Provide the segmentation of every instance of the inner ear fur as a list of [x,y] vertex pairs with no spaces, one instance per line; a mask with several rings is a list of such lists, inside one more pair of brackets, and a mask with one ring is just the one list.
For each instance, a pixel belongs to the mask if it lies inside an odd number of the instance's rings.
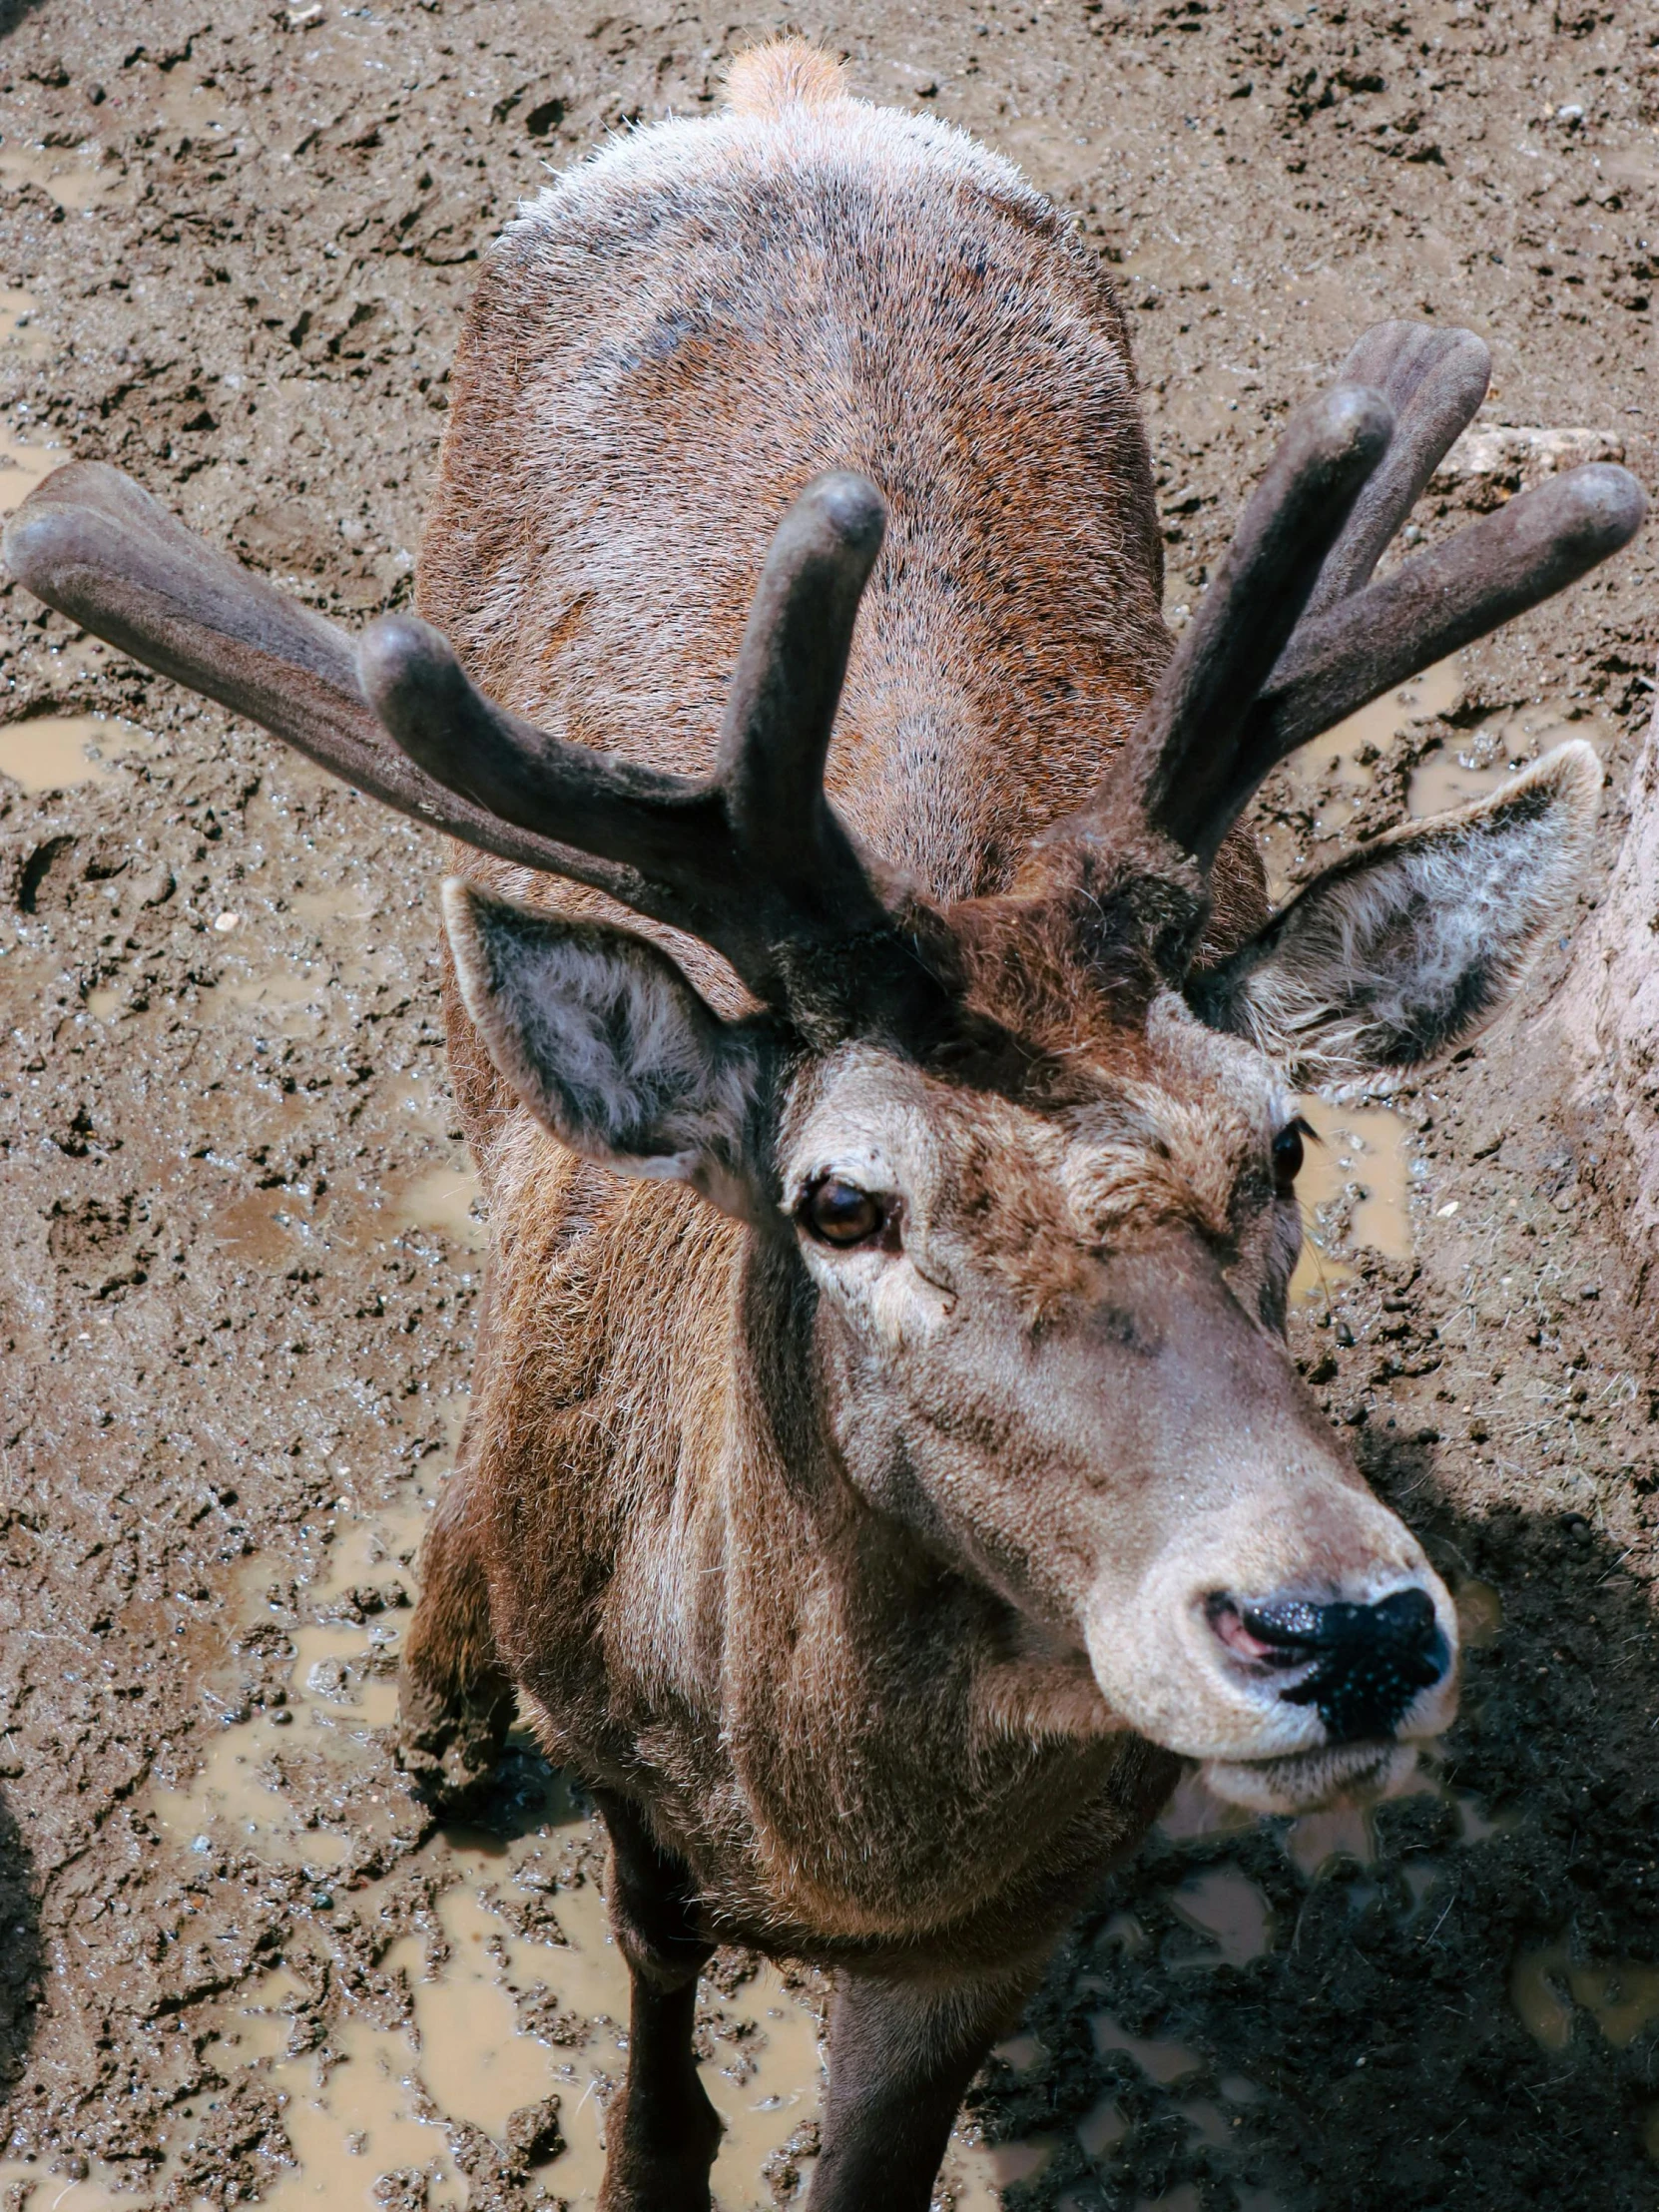
[[1485,1027],[1510,997],[1528,963],[1571,900],[1589,858],[1602,781],[1600,762],[1589,744],[1577,740],[1553,751],[1491,797],[1457,811],[1405,825],[1345,855],[1315,878],[1229,959],[1188,985],[1195,1011],[1216,1028],[1244,1035],[1301,1079],[1319,1085],[1418,1065],[1452,1048]]
[[568,1147],[628,1175],[687,1182],[728,1213],[755,1220],[760,1209],[752,1157],[762,1053],[754,1025],[728,1024],[709,1006],[670,958],[646,939],[611,926],[566,918],[497,898],[458,877],[443,885],[443,910],[463,1002],[498,1069],[530,1110]]

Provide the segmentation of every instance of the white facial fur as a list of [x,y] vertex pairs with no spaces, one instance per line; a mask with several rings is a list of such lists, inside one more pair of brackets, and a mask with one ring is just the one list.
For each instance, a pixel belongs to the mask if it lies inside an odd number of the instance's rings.
[[[872,1046],[852,1046],[815,1071],[790,1105],[781,1148],[785,1208],[799,1216],[816,1184],[830,1176],[882,1198],[893,1216],[889,1234],[843,1249],[801,1231],[802,1256],[819,1290],[830,1408],[850,1476],[868,1495],[1089,1660],[1110,1714],[1168,1747],[1217,1764],[1218,1787],[1287,1803],[1387,1763],[1378,1746],[1330,1748],[1317,1710],[1287,1702],[1219,1648],[1205,1606],[1216,1591],[1369,1604],[1402,1587],[1427,1590],[1449,1650],[1456,1647],[1451,1603],[1405,1528],[1372,1494],[1299,1383],[1277,1333],[1299,1236],[1295,1201],[1274,1195],[1270,1145],[1293,1111],[1285,1083],[1255,1047],[1206,1029],[1173,997],[1155,1006],[1132,1071],[1103,1079],[1099,1099],[1044,1109],[942,1083]],[[1451,1673],[1400,1719],[1400,1735],[1436,1733],[1454,1708]]]

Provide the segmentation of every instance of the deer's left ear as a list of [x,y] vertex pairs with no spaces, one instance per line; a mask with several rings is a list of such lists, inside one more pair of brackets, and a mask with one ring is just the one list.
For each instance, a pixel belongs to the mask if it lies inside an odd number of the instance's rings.
[[1491,798],[1457,812],[1401,827],[1328,867],[1219,968],[1192,979],[1188,995],[1200,1016],[1215,1027],[1248,1036],[1272,1057],[1310,1083],[1334,1082],[1425,1062],[1479,1031],[1506,1003],[1534,951],[1558,923],[1588,860],[1603,776],[1594,749],[1580,740],[1555,750]]
[[521,907],[452,877],[443,888],[445,921],[464,1005],[496,1065],[532,1113],[567,1146],[626,1175],[687,1182],[718,1207],[743,1219],[767,1219],[755,1164],[755,1110],[763,1060],[753,1025],[722,1022],[667,954],[629,931]]

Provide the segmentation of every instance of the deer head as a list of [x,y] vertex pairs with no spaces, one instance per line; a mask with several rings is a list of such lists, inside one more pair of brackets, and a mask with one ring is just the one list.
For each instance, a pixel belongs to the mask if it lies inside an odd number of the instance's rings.
[[[1373,582],[1374,565],[1486,385],[1478,339],[1394,324],[1367,334],[1335,388],[1296,416],[1138,729],[1083,810],[1048,830],[1010,893],[940,909],[860,852],[825,797],[823,773],[860,596],[882,542],[883,504],[871,483],[835,474],[807,485],[774,538],[732,685],[716,771],[705,783],[639,769],[549,736],[482,697],[437,632],[405,615],[376,623],[359,647],[203,547],[116,470],[79,463],[48,479],[11,522],[6,556],[32,591],[141,659],[254,718],[365,790],[503,858],[590,884],[719,951],[752,993],[753,1012],[722,1019],[659,944],[617,928],[519,907],[452,879],[443,904],[466,1009],[519,1097],[565,1144],[626,1174],[683,1180],[747,1224],[810,1338],[790,1382],[849,1488],[1001,1596],[1046,1681],[1070,1682],[1067,1727],[1129,1728],[1207,1765],[1216,1787],[1252,1806],[1291,1808],[1390,1770],[1402,1743],[1440,1730],[1454,1710],[1456,1627],[1447,1593],[1404,1526],[1377,1500],[1298,1380],[1282,1338],[1299,1239],[1294,1080],[1345,1080],[1424,1062],[1490,1019],[1572,889],[1592,831],[1600,772],[1588,746],[1566,745],[1485,803],[1398,830],[1339,860],[1241,943],[1206,943],[1215,855],[1272,766],[1358,707],[1580,575],[1630,537],[1645,502],[1621,469],[1580,468]],[[1027,1706],[1007,1725],[1042,1728],[1053,1716]]]

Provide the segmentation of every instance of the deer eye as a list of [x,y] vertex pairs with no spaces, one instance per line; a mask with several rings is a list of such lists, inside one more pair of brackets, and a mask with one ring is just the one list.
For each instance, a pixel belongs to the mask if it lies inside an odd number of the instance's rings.
[[1296,1179],[1303,1166],[1305,1155],[1304,1138],[1317,1136],[1315,1130],[1303,1117],[1297,1116],[1277,1133],[1272,1144],[1273,1173],[1276,1193],[1281,1199],[1293,1196]]
[[822,1179],[808,1192],[800,1214],[810,1232],[822,1242],[844,1248],[866,1242],[880,1234],[888,1219],[887,1207],[883,1200],[847,1182],[831,1176]]

